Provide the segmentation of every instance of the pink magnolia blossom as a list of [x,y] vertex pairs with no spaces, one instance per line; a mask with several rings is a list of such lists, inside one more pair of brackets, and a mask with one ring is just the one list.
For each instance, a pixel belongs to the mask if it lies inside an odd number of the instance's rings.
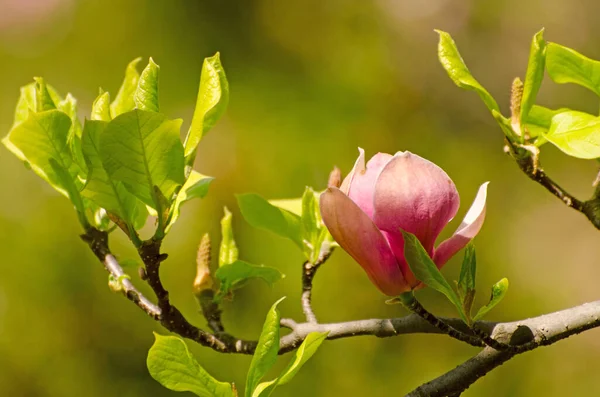
[[404,258],[404,243],[401,230],[415,234],[439,269],[474,238],[484,223],[487,182],[481,186],[470,209],[454,234],[435,248],[435,242],[442,229],[451,221],[458,211],[460,200],[454,183],[442,169],[433,163],[407,151],[394,154],[379,153],[372,157],[365,166],[364,150],[359,149],[360,154],[353,169],[338,188],[331,186],[321,195],[320,204],[323,221],[338,244],[361,265],[373,283],[386,295],[396,296],[420,286],[420,281],[415,278]]

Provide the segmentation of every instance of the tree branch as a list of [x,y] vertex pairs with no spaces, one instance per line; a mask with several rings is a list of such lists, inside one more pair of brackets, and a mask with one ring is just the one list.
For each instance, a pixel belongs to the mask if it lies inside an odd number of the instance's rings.
[[167,256],[159,253],[161,242],[157,240],[150,240],[143,243],[138,250],[146,268],[146,279],[158,298],[158,305],[154,304],[141,293],[126,276],[122,268],[112,254],[108,245],[108,233],[90,227],[81,238],[88,244],[95,255],[101,261],[112,276],[121,281],[125,295],[152,318],[160,322],[164,328],[181,336],[223,353],[235,353],[252,354],[256,347],[257,341],[245,341],[224,333],[217,336],[204,331],[188,322],[180,311],[170,303],[168,292],[163,286],[159,275],[160,263],[165,260]]
[[153,303],[140,292],[127,277],[126,274],[108,248],[108,234],[93,228],[89,228],[85,234],[80,236],[90,247],[92,251],[103,264],[105,268],[115,279],[120,280],[125,296],[139,307],[155,320],[159,320],[161,312],[160,308]]
[[597,193],[600,191],[597,187],[595,195],[589,200],[582,201],[573,196],[551,179],[543,170],[539,161],[539,149],[534,146],[517,146],[513,143],[507,141],[509,151],[519,167],[528,177],[542,186],[569,207],[585,215],[596,228],[600,230],[600,198]]
[[568,337],[596,327],[600,326],[600,300],[572,308],[522,321],[496,324],[492,334],[494,338],[513,345],[525,345],[529,347],[520,351],[499,351],[488,347],[472,358],[445,374],[419,387],[407,395],[412,397],[423,396],[444,396],[460,394],[478,379],[518,354],[543,346],[550,345]]
[[[485,374],[518,354],[557,342],[572,335],[600,326],[600,300],[568,309],[520,321],[501,323],[481,321],[475,324],[477,329],[488,334],[500,343],[510,345],[512,349],[499,351],[489,347],[456,368],[412,391],[408,396],[442,396],[459,394]],[[82,237],[112,276],[120,280],[126,296],[152,318],[160,322],[167,330],[223,353],[253,354],[257,345],[256,341],[243,340],[226,333],[211,334],[189,323],[178,309],[170,303],[168,292],[163,286],[159,276],[160,263],[166,259],[166,255],[160,253],[160,241],[151,240],[142,244],[140,254],[146,266],[147,280],[158,297],[158,306],[151,302],[133,285],[109,250],[107,233],[91,228]],[[443,332],[414,313],[404,317],[391,319],[370,319],[337,323],[321,324],[314,322],[297,323],[289,319],[281,319],[281,325],[292,330],[280,340],[280,355],[289,352],[297,348],[311,332],[327,332],[330,340],[366,335],[389,337],[407,334],[424,333],[439,334]],[[472,331],[460,319],[440,318],[443,322],[463,333],[472,335]]]

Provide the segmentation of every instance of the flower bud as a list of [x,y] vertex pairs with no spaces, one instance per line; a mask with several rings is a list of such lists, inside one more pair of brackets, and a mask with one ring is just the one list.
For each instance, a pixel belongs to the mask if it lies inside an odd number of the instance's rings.
[[481,186],[473,204],[453,236],[435,247],[436,240],[442,230],[455,216],[459,207],[459,195],[453,182],[441,168],[429,161],[409,152],[399,152],[394,155],[380,153],[372,157],[365,166],[364,150],[359,149],[360,154],[352,170],[339,187],[330,187],[321,195],[320,206],[323,220],[333,237],[364,269],[373,283],[386,295],[396,296],[422,285],[409,268],[404,256],[404,243],[402,231],[414,233],[439,269],[478,233],[484,221],[487,183]]
[[339,188],[341,184],[341,172],[340,170],[336,165],[333,170],[331,172],[329,176],[328,183],[328,187],[334,187]]
[[198,296],[205,290],[209,290],[213,288],[214,283],[210,272],[211,252],[211,242],[209,234],[207,233],[202,237],[197,254],[197,272],[196,277],[193,283],[193,290],[195,295]]

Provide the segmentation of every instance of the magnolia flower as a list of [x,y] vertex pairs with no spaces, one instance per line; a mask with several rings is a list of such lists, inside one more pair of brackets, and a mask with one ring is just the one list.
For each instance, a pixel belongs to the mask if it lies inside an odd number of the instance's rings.
[[360,153],[353,169],[345,179],[339,189],[331,186],[321,195],[320,206],[323,220],[336,242],[362,266],[373,283],[386,295],[396,296],[420,286],[420,281],[415,278],[404,257],[404,243],[401,230],[415,234],[439,269],[478,233],[484,223],[487,182],[480,187],[474,202],[456,231],[452,236],[434,248],[437,237],[445,226],[451,221],[458,211],[460,199],[454,183],[442,169],[433,163],[407,151],[394,154],[379,153],[372,157],[365,166],[364,150],[359,148]]

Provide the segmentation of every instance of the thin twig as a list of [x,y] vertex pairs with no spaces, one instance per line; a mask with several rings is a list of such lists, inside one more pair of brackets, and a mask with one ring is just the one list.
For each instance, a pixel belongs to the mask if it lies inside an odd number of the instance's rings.
[[214,300],[215,295],[213,289],[204,290],[199,294],[198,299],[201,309],[203,315],[206,320],[209,327],[215,334],[220,334],[225,332],[225,329],[222,323],[221,316],[222,312],[218,305]]
[[312,284],[314,276],[318,268],[318,265],[313,264],[307,261],[303,264],[302,279],[302,292],[301,299],[302,309],[308,323],[317,323],[317,319],[312,308]]
[[539,150],[533,146],[517,146],[507,140],[507,145],[509,152],[515,160],[520,169],[530,178],[542,186],[569,207],[585,215],[596,228],[600,230],[600,197],[598,197],[599,190],[597,187],[594,195],[590,200],[582,201],[573,196],[555,182],[544,172],[539,161]]
[[140,255],[146,267],[145,277],[158,298],[158,305],[153,303],[141,293],[125,275],[124,271],[112,254],[108,245],[108,233],[90,227],[81,237],[90,247],[92,251],[105,267],[116,279],[120,281],[127,297],[154,319],[160,322],[167,330],[223,353],[235,353],[252,354],[256,347],[257,341],[248,341],[236,338],[228,334],[224,333],[217,336],[204,331],[188,322],[179,310],[170,303],[168,293],[162,284],[159,274],[160,263],[166,259],[166,255],[160,253],[160,241],[151,240],[143,243],[140,247]]
[[140,292],[127,277],[126,274],[114,256],[110,252],[108,245],[108,233],[100,231],[90,227],[81,237],[90,247],[92,251],[103,264],[105,268],[115,279],[120,281],[124,293],[127,298],[133,302],[151,317],[157,321],[160,317],[160,309]]
[[318,260],[313,264],[308,261],[304,262],[302,274],[302,290],[301,301],[303,312],[308,323],[317,323],[317,319],[312,308],[311,300],[312,298],[312,286],[313,280],[317,271],[322,264],[326,262],[333,252],[333,247],[326,243],[323,243]]
[[461,331],[453,327],[426,310],[414,296],[411,291],[401,296],[400,299],[405,307],[410,311],[422,318],[434,327],[453,338],[476,347],[484,347],[485,345],[481,339],[477,337]]

